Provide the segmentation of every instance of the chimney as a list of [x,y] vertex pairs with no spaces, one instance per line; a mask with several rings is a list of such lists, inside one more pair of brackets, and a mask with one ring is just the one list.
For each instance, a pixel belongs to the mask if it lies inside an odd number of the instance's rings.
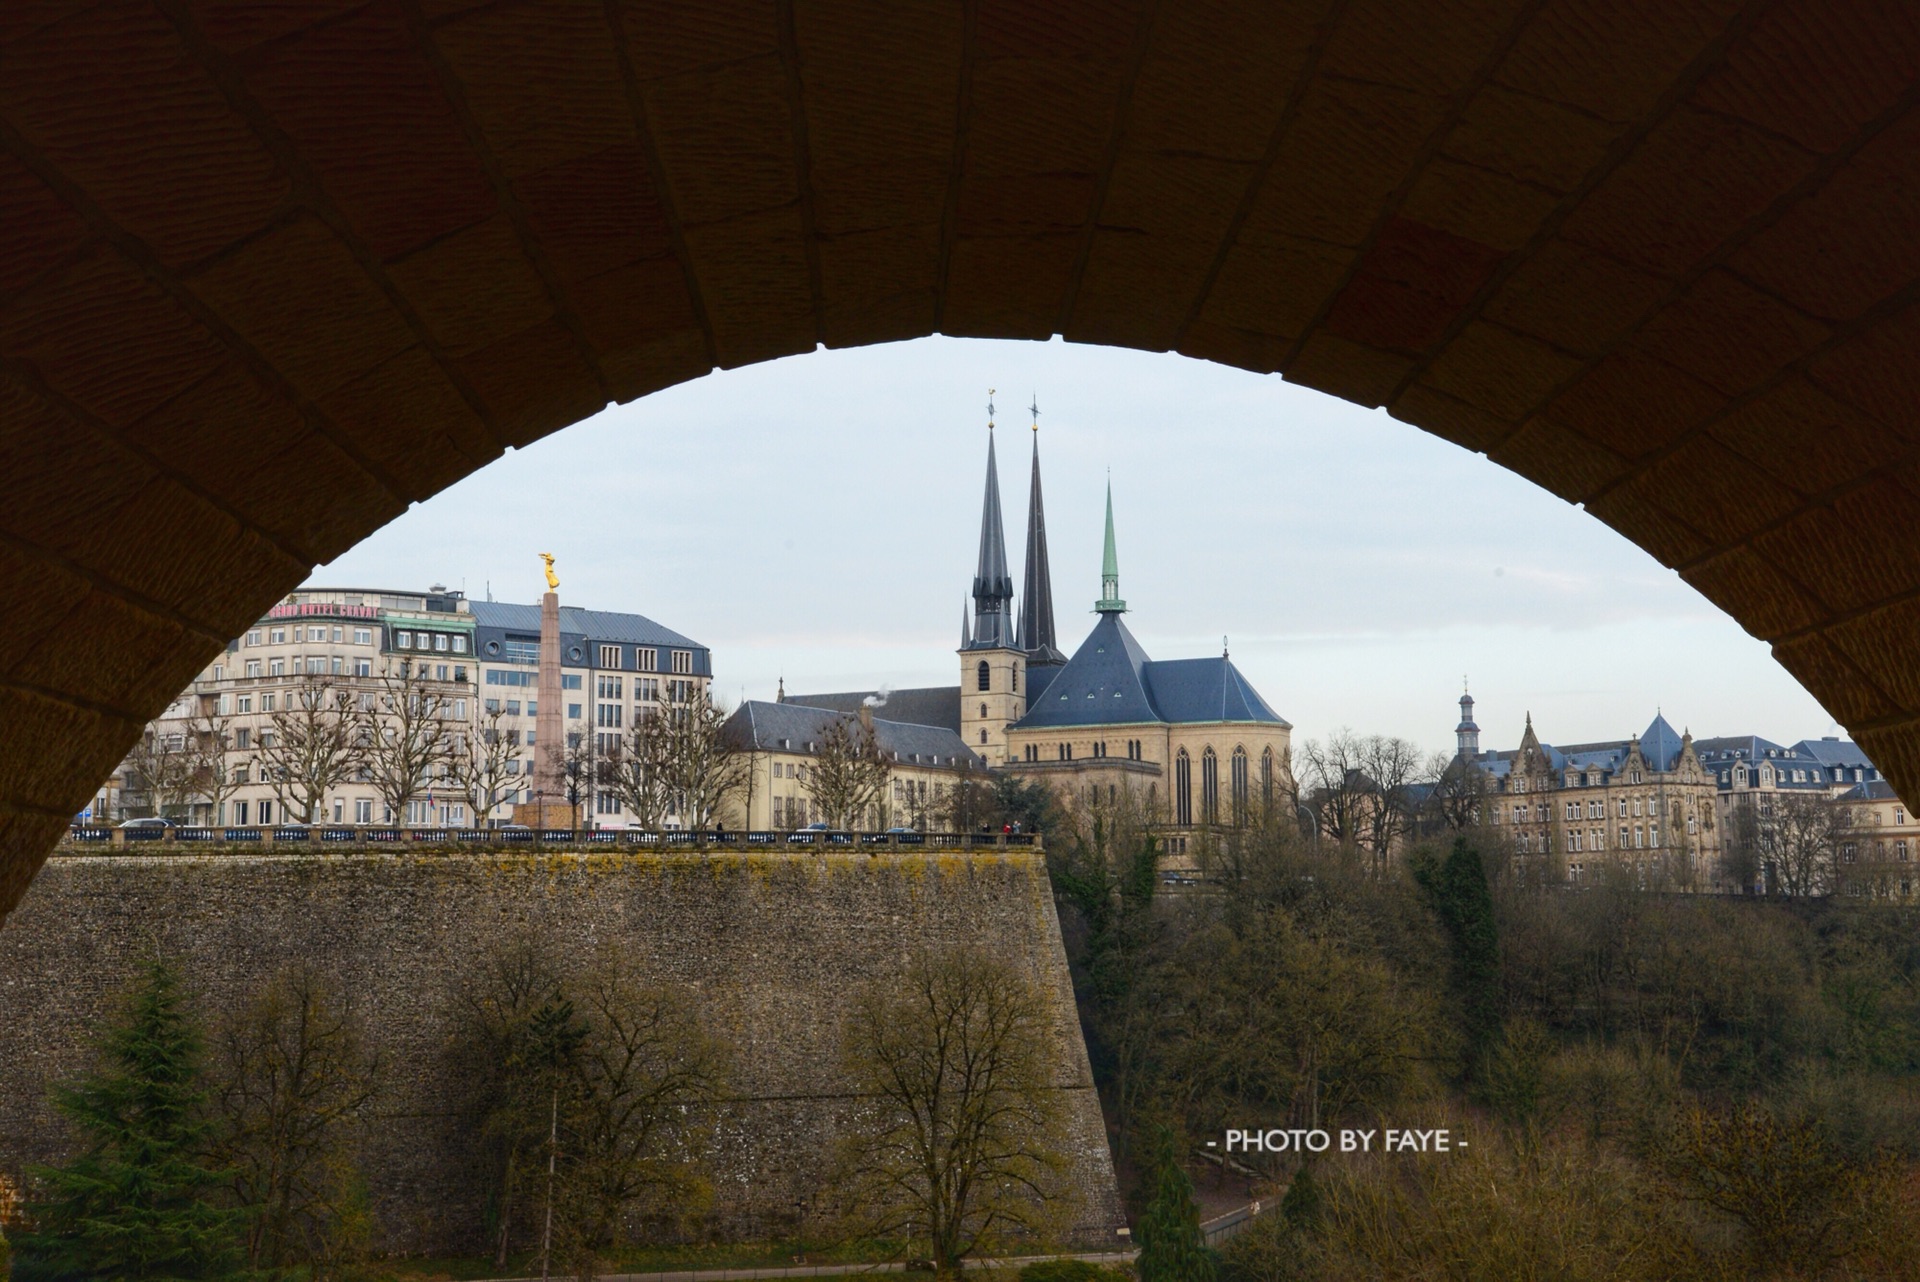
[[873,733],[873,718],[871,706],[863,703],[859,710],[859,720],[865,732],[870,735]]

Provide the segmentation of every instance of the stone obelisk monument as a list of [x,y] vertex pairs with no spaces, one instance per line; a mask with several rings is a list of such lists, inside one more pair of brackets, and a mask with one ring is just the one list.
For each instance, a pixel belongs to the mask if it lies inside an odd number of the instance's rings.
[[535,718],[535,788],[539,805],[539,827],[574,827],[573,809],[568,805],[562,708],[560,611],[557,590],[559,585],[552,554],[542,553],[548,589],[541,601],[541,625],[537,687],[538,707]]

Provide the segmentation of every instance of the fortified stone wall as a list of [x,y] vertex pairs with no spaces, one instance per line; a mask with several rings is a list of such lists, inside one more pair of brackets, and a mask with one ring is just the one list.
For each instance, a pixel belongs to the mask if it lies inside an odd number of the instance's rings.
[[482,1224],[448,1067],[458,989],[491,941],[530,929],[564,956],[586,959],[616,952],[647,983],[680,985],[695,994],[710,1028],[734,1047],[730,1099],[718,1121],[711,1228],[721,1238],[760,1238],[790,1233],[819,1199],[841,1122],[856,1102],[838,1065],[846,996],[864,982],[896,975],[917,945],[970,941],[1012,959],[1040,984],[1050,1005],[1050,1062],[1068,1124],[1076,1192],[1070,1215],[1076,1241],[1111,1245],[1123,1220],[1042,857],[1028,851],[964,855],[377,854],[78,856],[51,859],[0,932],[0,1171],[58,1156],[72,1140],[47,1104],[48,1085],[88,1066],[91,1030],[111,1011],[144,959],[157,952],[179,965],[203,1016],[237,1007],[286,964],[308,959],[359,1006],[387,1063],[365,1160],[386,1249],[423,1252],[472,1247]]

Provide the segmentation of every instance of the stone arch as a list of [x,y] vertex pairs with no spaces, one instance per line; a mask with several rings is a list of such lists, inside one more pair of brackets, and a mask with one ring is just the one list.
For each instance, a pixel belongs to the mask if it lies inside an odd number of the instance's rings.
[[1845,15],[1820,3],[1520,4],[1280,15],[1248,2],[1197,10],[1086,0],[1064,21],[1046,6],[740,4],[711,22],[700,5],[538,7],[506,1],[407,22],[389,5],[44,6],[0,22],[0,204],[20,231],[0,246],[0,456],[12,486],[0,523],[0,911],[14,903],[62,825],[165,701],[218,649],[318,564],[483,463],[602,408],[708,372],[813,349],[941,334],[1068,339],[1175,352],[1285,377],[1389,412],[1525,475],[1632,538],[1763,639],[1907,792],[1920,789],[1920,493],[1909,444],[1920,346],[1920,254],[1911,235],[1920,42],[1900,5]]

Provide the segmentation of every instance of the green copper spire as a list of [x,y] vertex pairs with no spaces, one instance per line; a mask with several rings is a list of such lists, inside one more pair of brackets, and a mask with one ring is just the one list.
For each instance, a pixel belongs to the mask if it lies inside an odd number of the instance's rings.
[[1107,613],[1126,612],[1126,602],[1118,597],[1118,571],[1110,479],[1107,486],[1105,536],[1102,572],[1102,596],[1095,606],[1096,612]]

